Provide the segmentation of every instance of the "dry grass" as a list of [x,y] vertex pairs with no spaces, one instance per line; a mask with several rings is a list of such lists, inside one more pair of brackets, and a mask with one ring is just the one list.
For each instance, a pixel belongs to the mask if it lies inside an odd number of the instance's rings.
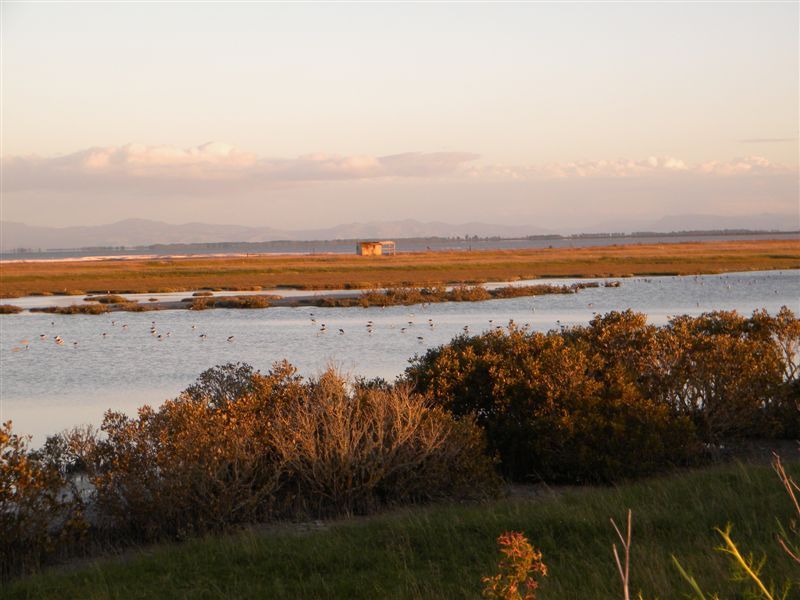
[[96,304],[91,304],[63,306],[37,307],[30,309],[31,312],[40,312],[58,314],[90,314],[95,315],[109,312],[108,306],[104,304]]
[[71,289],[101,290],[105,293],[148,293],[217,288],[240,290],[249,288],[298,287],[306,289],[418,286],[549,277],[589,277],[693,274],[753,270],[800,268],[800,239],[672,244],[629,245],[566,249],[543,249],[409,253],[383,257],[361,257],[353,255],[292,256],[276,255],[242,257],[92,261],[8,263],[2,265],[0,297],[33,294],[62,294]]

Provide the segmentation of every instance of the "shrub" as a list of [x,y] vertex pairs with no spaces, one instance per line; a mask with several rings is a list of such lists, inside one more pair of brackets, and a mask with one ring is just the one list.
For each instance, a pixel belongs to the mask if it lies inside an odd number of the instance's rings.
[[591,357],[557,333],[529,333],[510,324],[507,332],[495,330],[476,337],[461,336],[446,346],[431,350],[414,360],[406,373],[418,390],[429,395],[433,401],[460,416],[473,415],[486,431],[490,447],[500,454],[503,472],[515,479],[542,479],[560,481],[606,481],[653,472],[672,464],[685,462],[694,445],[693,432],[689,420],[672,418],[668,411],[645,398],[626,382],[620,373],[606,381],[596,378]]
[[0,304],[0,315],[5,314],[15,314],[23,311],[23,308],[14,305],[6,304]]
[[706,441],[717,443],[739,437],[775,437],[796,436],[800,430],[798,382],[800,353],[800,322],[785,306],[775,318],[762,311],[757,311],[749,319],[732,312],[721,311],[704,314],[697,318],[676,317],[660,332],[661,344],[665,351],[660,354],[670,368],[660,368],[653,379],[652,394],[678,411],[691,417]]
[[646,324],[646,316],[627,311],[598,316],[588,325],[540,334],[509,326],[507,332],[495,330],[476,337],[462,336],[413,360],[405,375],[416,389],[458,416],[473,415],[486,432],[490,447],[500,454],[503,472],[516,479],[543,479],[560,481],[608,481],[645,474],[700,459],[702,443],[715,445],[744,436],[782,437],[795,435],[800,428],[798,369],[800,338],[798,319],[786,308],[773,318],[761,310],[748,319],[732,313],[709,313],[696,318],[679,316],[663,328]]
[[288,363],[278,363],[264,376],[243,364],[229,364],[208,371],[178,399],[168,401],[157,410],[144,406],[135,418],[108,411],[101,429],[105,436],[96,443],[85,463],[96,490],[96,504],[100,514],[112,527],[138,538],[176,537],[223,528],[230,525],[282,517],[367,513],[382,505],[440,498],[486,496],[496,493],[498,483],[491,460],[486,457],[482,432],[468,420],[456,421],[446,412],[403,388],[352,386],[330,370],[316,379],[303,381]]
[[83,533],[85,527],[79,499],[67,493],[67,482],[56,467],[41,460],[28,452],[29,438],[12,433],[12,426],[9,420],[0,426],[0,580],[21,571],[36,567],[46,558],[62,550]]
[[542,553],[533,548],[525,536],[520,532],[506,532],[498,537],[497,542],[503,557],[498,564],[498,575],[483,578],[484,587],[483,594],[485,598],[500,600],[534,600],[539,585],[535,578],[537,574],[543,577],[547,575],[547,568],[542,559]]

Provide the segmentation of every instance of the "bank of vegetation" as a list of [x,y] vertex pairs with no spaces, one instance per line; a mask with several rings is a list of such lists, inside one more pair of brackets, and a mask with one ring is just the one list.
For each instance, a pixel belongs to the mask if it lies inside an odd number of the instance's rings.
[[590,282],[559,286],[546,284],[532,285],[504,286],[499,288],[489,289],[481,285],[459,285],[448,288],[444,286],[435,286],[418,288],[412,287],[395,287],[384,290],[366,291],[357,296],[327,296],[312,300],[307,303],[321,307],[381,307],[450,302],[471,302],[553,294],[570,294],[589,287],[600,287],[600,283]]
[[368,290],[356,295],[326,295],[289,298],[268,294],[248,295],[214,296],[211,292],[198,292],[177,302],[161,302],[139,303],[117,295],[91,296],[84,299],[91,304],[31,308],[31,312],[43,312],[59,314],[101,314],[111,311],[139,312],[172,309],[205,310],[217,308],[240,309],[258,309],[277,306],[358,307],[365,308],[375,306],[383,307],[448,302],[472,302],[551,294],[571,294],[587,288],[608,287],[619,287],[619,281],[608,281],[602,284],[597,282],[576,283],[569,285],[551,285],[547,284],[508,286],[490,289],[480,285],[447,287],[437,286],[419,288],[409,287],[394,287],[383,290]]
[[197,296],[183,300],[181,305],[185,308],[191,310],[204,310],[216,308],[256,309],[269,307],[271,301],[279,298],[278,296],[270,295],[248,295],[226,296],[212,296]]
[[625,245],[600,247],[410,253],[381,257],[361,257],[353,255],[260,255],[244,257],[209,257],[47,262],[35,261],[3,264],[3,276],[0,280],[0,297],[7,298],[35,294],[64,294],[75,289],[119,294],[136,293],[160,293],[203,289],[240,290],[285,287],[308,289],[359,289],[467,284],[548,277],[586,278],[696,274],[759,270],[800,268],[800,240],[781,240]]
[[109,410],[99,433],[84,427],[50,437],[42,448],[32,452],[8,422],[0,431],[0,560],[5,578],[60,558],[135,543],[183,539],[249,524],[370,513],[389,507],[434,501],[493,498],[502,489],[500,477],[522,483],[593,484],[622,482],[678,468],[704,465],[746,439],[780,440],[800,438],[800,321],[786,307],[775,316],[759,310],[747,318],[730,311],[672,318],[664,327],[648,325],[645,316],[628,311],[598,316],[589,324],[539,334],[514,326],[472,337],[464,335],[414,358],[399,381],[345,380],[330,370],[315,378],[301,379],[290,364],[278,363],[264,375],[245,365],[228,364],[208,370],[178,398],[157,408],[143,407],[134,419]]

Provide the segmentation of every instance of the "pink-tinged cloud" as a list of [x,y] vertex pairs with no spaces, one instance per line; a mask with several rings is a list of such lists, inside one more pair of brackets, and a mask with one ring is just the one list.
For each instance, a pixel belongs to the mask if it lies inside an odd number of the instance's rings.
[[232,191],[256,191],[273,187],[325,181],[415,179],[436,179],[494,181],[540,181],[569,179],[662,177],[680,175],[709,176],[737,176],[783,174],[797,172],[792,167],[774,164],[763,158],[751,157],[691,164],[675,157],[652,157],[642,160],[621,159],[555,163],[538,166],[509,166],[475,163],[480,155],[464,152],[414,152],[384,156],[342,156],[323,154],[310,154],[291,159],[263,158],[223,143],[209,143],[192,148],[131,144],[119,147],[96,147],[57,157],[19,156],[3,157],[2,162],[5,190],[9,192],[27,190],[104,190],[124,189],[169,194]]
[[400,177],[439,177],[457,172],[466,163],[478,158],[476,154],[452,152],[430,153],[408,153],[383,157],[310,154],[291,159],[261,158],[226,144],[208,143],[197,147],[185,149],[168,146],[149,146],[131,144],[120,147],[105,147],[91,148],[60,157],[19,156],[3,157],[2,162],[6,190],[61,188],[65,186],[93,187],[150,181],[155,185],[160,182],[172,187],[175,182],[233,183],[250,187],[279,183],[370,179]]

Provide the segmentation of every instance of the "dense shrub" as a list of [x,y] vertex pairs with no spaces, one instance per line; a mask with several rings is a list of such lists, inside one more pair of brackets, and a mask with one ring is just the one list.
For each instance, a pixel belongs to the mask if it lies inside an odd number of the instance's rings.
[[514,478],[579,481],[606,481],[645,474],[697,459],[704,444],[715,444],[745,436],[784,437],[798,432],[798,346],[800,339],[798,320],[787,308],[774,318],[761,311],[748,318],[725,312],[672,319],[666,327],[648,326],[645,316],[627,310],[596,317],[589,325],[541,334],[510,326],[507,331],[495,330],[476,337],[462,336],[413,360],[405,375],[416,389],[458,416],[473,415],[486,431],[490,447],[500,453],[503,471]]
[[694,442],[693,429],[687,419],[673,419],[665,410],[639,394],[618,371],[605,382],[595,377],[591,358],[557,333],[531,333],[511,326],[507,332],[495,330],[476,337],[463,336],[414,360],[407,373],[418,389],[457,415],[473,415],[486,430],[490,447],[500,453],[503,471],[514,479],[535,479],[579,481],[601,481],[649,473],[666,464],[684,462]]
[[68,546],[85,531],[86,524],[82,517],[82,505],[79,498],[70,493],[68,483],[56,467],[40,459],[28,451],[29,438],[14,434],[10,421],[0,425],[0,581],[14,573],[38,566],[43,560]]
[[330,370],[316,379],[303,381],[287,363],[280,363],[264,376],[245,365],[227,365],[208,371],[179,398],[167,402],[157,410],[144,406],[135,418],[108,411],[101,429],[104,434],[82,458],[96,490],[96,506],[105,524],[133,536],[148,539],[217,530],[233,524],[268,520],[273,518],[369,512],[382,505],[426,500],[435,498],[487,496],[496,492],[498,483],[479,428],[468,420],[455,421],[448,413],[402,387],[387,389],[349,384]]
[[740,437],[797,437],[800,432],[800,397],[798,390],[800,351],[800,321],[785,306],[774,318],[763,311],[756,311],[749,319],[732,312],[717,311],[694,318],[682,316],[675,318],[658,333],[662,350],[660,358],[666,365],[653,371],[650,393],[671,408],[692,417],[705,441],[716,443]]
[[15,314],[23,311],[23,308],[15,305],[5,304],[0,304],[0,315],[7,314]]

